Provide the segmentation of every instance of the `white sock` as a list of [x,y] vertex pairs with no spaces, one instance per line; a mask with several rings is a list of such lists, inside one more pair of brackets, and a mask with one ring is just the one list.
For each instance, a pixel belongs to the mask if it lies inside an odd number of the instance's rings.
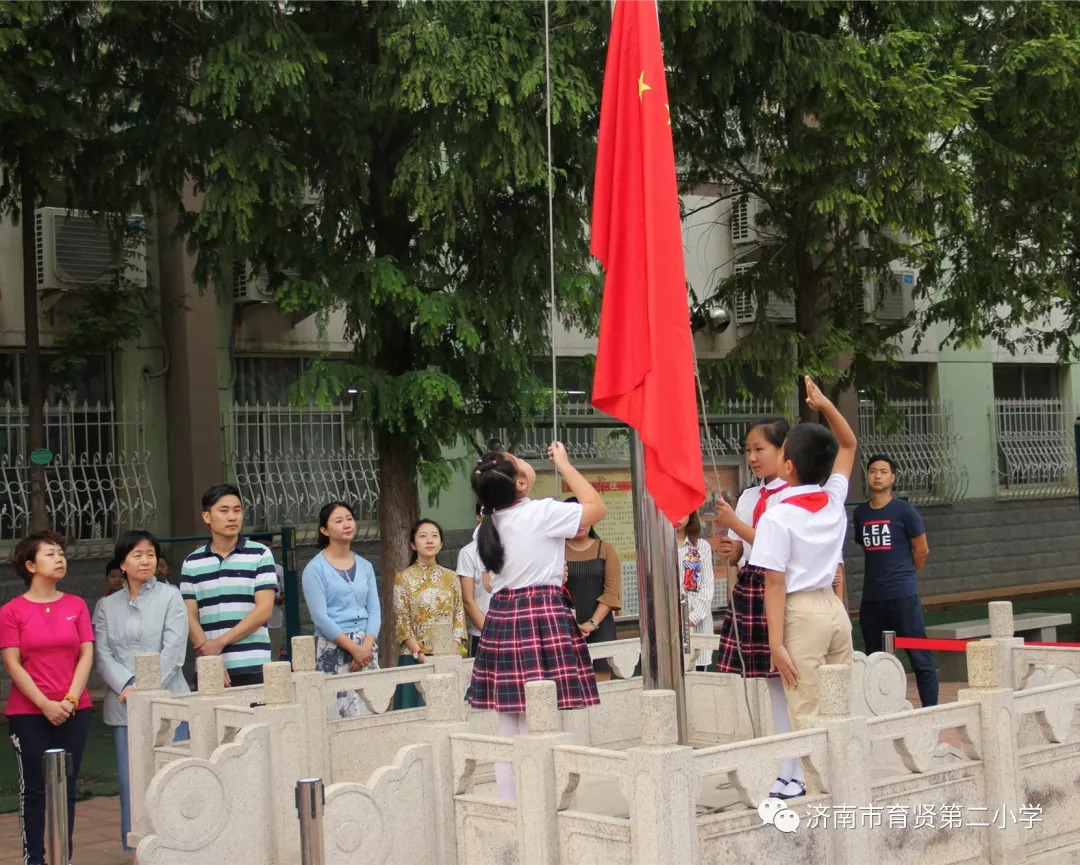
[[[516,788],[512,765],[507,763],[496,763],[494,768],[497,786],[501,799],[505,801],[516,801]],[[525,726],[525,717],[523,713],[498,713],[499,736],[511,738],[526,730],[521,729]]]
[[[788,733],[792,731],[782,679],[770,677],[767,681],[773,720],[774,734]],[[794,780],[805,781],[805,776],[799,759],[786,759],[781,762],[778,778],[790,781]],[[790,783],[785,787],[776,782],[770,790],[771,793],[782,792],[791,796],[798,786]]]

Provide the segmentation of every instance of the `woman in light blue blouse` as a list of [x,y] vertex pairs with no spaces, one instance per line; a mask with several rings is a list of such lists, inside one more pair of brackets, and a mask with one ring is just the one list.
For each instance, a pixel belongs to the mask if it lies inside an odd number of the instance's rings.
[[[161,551],[157,541],[149,531],[133,530],[122,535],[116,544],[114,558],[124,575],[124,588],[101,599],[96,606],[93,618],[95,637],[95,666],[107,685],[103,710],[105,723],[112,727],[120,790],[122,845],[128,851],[127,837],[130,830],[130,783],[128,765],[127,697],[134,689],[135,655],[140,652],[159,652],[162,688],[174,693],[190,692],[182,670],[187,648],[188,622],[185,604],[177,587],[154,577]],[[186,724],[180,724],[174,740],[187,740]]]
[[[378,669],[376,640],[381,626],[381,611],[378,588],[373,568],[367,560],[352,552],[350,545],[356,533],[355,517],[352,508],[344,502],[330,502],[320,511],[318,543],[322,550],[305,566],[302,577],[303,592],[316,633],[316,657],[318,666],[324,673],[333,674]],[[337,694],[337,716],[343,718],[370,713],[356,690]]]

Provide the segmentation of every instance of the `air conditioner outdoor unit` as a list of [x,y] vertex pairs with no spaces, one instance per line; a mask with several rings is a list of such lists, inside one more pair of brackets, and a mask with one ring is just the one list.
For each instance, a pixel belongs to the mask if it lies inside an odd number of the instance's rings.
[[273,300],[274,292],[270,289],[269,275],[264,268],[256,269],[249,261],[239,261],[234,264],[233,271],[233,301],[240,303],[265,303]]
[[766,306],[766,318],[773,321],[788,323],[794,323],[796,319],[796,312],[794,300],[782,300],[771,295]]
[[[114,249],[107,231],[87,213],[52,207],[42,207],[35,211],[37,284],[39,291],[70,290],[88,286],[112,284],[121,269],[125,279],[136,286],[146,286],[146,269],[145,244],[141,238],[135,247],[126,252]],[[141,215],[129,215],[129,223],[142,223]]]
[[733,204],[731,212],[731,235],[732,243],[736,245],[758,242],[758,234],[755,226],[759,201],[755,196],[750,195],[737,200]]
[[[752,323],[756,317],[756,298],[752,292],[742,291],[735,299],[735,319],[737,324],[745,324]],[[751,263],[740,263],[734,265],[734,275],[739,276],[747,272],[755,265]]]
[[884,285],[873,279],[864,280],[864,310],[869,318],[881,322],[893,322],[903,320],[913,309],[913,291],[917,281],[917,271],[907,268],[892,271],[893,279],[885,281]]
[[[785,323],[795,323],[795,305],[794,300],[783,300],[771,295],[766,303],[765,316],[770,321]],[[757,317],[757,300],[755,294],[744,292],[737,296],[735,303],[735,319],[737,324],[745,324],[752,323]],[[753,262],[737,264],[734,267],[734,275],[738,276],[755,266]]]

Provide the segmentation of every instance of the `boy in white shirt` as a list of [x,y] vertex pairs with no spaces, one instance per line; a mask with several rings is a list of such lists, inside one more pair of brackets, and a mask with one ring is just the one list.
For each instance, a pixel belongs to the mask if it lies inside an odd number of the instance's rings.
[[[490,593],[485,585],[483,578],[485,572],[479,557],[476,540],[472,540],[459,551],[457,563],[457,572],[461,585],[463,604],[468,621],[469,647],[469,657],[475,657],[490,601]],[[477,522],[482,520],[481,506],[478,500],[475,507]]]
[[822,664],[850,664],[853,655],[850,620],[834,586],[847,529],[846,497],[857,444],[853,431],[840,413],[808,376],[806,380],[807,405],[823,414],[831,430],[818,424],[801,423],[790,430],[784,445],[782,473],[791,486],[777,495],[781,502],[765,512],[758,525],[749,563],[766,571],[765,604],[771,655],[771,667],[780,673],[787,695],[793,729],[804,729],[808,718],[817,713],[819,700],[817,670]]

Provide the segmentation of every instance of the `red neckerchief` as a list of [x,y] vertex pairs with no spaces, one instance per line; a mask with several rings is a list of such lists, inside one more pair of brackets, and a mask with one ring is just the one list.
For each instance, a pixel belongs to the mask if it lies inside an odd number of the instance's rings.
[[767,504],[767,500],[773,495],[789,487],[789,483],[785,483],[771,489],[766,486],[761,487],[758,501],[755,506],[752,519],[752,525],[755,529],[761,517],[765,512]]
[[791,504],[813,513],[820,511],[828,504],[829,500],[828,494],[823,491],[817,491],[813,492],[789,496],[783,500],[782,504]]

